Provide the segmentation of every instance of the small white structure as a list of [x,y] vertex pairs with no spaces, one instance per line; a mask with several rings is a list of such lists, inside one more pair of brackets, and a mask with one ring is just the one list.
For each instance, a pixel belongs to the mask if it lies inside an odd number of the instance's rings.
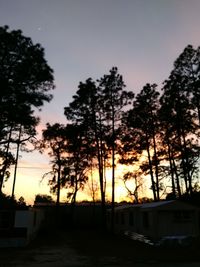
[[[152,241],[156,242],[166,237],[178,237],[182,238],[184,236],[197,237],[200,233],[200,214],[198,208],[180,201],[174,200],[169,201],[164,201],[141,204],[136,204],[124,205],[116,207],[115,209],[114,232],[129,235],[137,235],[141,238],[143,236]],[[110,218],[111,214],[108,214],[108,227],[110,227]]]
[[42,210],[41,210],[30,208],[31,209],[17,210],[0,210],[0,247],[15,247],[26,246],[36,235],[39,229],[40,228],[44,218],[44,214]]

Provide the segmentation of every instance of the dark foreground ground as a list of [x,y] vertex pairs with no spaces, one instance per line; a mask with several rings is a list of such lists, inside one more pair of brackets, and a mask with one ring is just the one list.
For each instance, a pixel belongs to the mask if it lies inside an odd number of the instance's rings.
[[199,240],[189,247],[181,248],[176,247],[172,248],[158,248],[143,244],[138,242],[92,230],[76,230],[74,229],[70,231],[52,231],[48,230],[41,232],[39,236],[26,248],[10,249],[0,249],[0,267],[8,267],[12,266],[19,267],[23,267],[27,266],[32,267],[95,267],[103,266],[110,267],[126,267],[130,266],[137,267],[158,266],[165,267],[175,266],[186,267],[200,267],[200,244]]

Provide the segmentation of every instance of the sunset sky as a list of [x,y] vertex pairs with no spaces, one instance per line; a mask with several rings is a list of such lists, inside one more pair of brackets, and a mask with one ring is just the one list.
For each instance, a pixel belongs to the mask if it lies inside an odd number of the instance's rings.
[[[53,123],[57,122],[65,123],[65,118],[63,114],[64,107],[68,105],[76,91],[80,81],[84,81],[90,77],[97,79],[108,73],[112,66],[117,66],[124,79],[127,89],[138,93],[146,83],[156,83],[161,87],[162,83],[168,76],[173,67],[173,62],[188,44],[192,44],[195,48],[200,45],[200,0],[194,0],[0,0],[0,26],[8,25],[12,29],[21,29],[24,35],[30,37],[34,43],[40,43],[45,50],[45,56],[51,68],[53,68],[56,88],[53,93],[54,97],[50,103],[45,105],[39,115],[41,120],[38,130],[42,130],[47,122]],[[40,193],[49,194],[49,189],[46,185],[47,180],[40,183],[42,175],[50,169],[48,157],[35,152],[21,155],[16,184],[16,196],[24,196],[26,201],[30,203],[34,200],[35,194]],[[11,176],[5,187],[4,192],[11,195],[11,187],[13,176]],[[118,198],[121,192],[117,190]]]

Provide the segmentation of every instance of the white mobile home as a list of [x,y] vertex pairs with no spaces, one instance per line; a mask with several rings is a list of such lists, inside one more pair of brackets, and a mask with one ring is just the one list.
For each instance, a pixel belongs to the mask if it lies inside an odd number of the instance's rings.
[[[115,212],[114,229],[116,233],[120,233],[124,234],[128,232],[131,233],[136,233],[148,237],[151,241],[156,241],[160,240],[165,237],[180,236],[178,237],[184,236],[197,237],[200,233],[200,214],[198,208],[188,204],[175,200],[169,201],[164,201],[141,204],[137,204],[123,205],[115,208]],[[108,224],[109,227],[109,221]]]
[[35,209],[23,209],[21,210],[0,210],[0,247],[16,247],[25,246],[36,236],[37,232],[41,226],[42,220],[43,222],[44,216],[43,211]]

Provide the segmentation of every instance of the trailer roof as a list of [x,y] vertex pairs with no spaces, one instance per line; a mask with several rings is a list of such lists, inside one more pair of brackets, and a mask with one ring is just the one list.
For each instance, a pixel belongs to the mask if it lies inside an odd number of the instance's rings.
[[153,208],[158,207],[169,204],[173,202],[175,202],[175,200],[171,200],[167,201],[165,201],[153,202],[140,204],[142,205],[140,206],[142,209],[145,208]]
[[[168,205],[172,208],[172,207],[175,208],[179,207],[180,209],[180,205],[185,208],[189,209],[193,208],[194,209],[199,209],[199,208],[192,205],[188,203],[181,202],[178,200],[167,200],[169,201],[163,200],[165,201],[154,202],[138,204],[132,204],[120,205],[114,209],[119,210],[134,209],[138,209],[136,208],[143,209],[154,209],[162,207],[164,208],[166,205],[166,209]],[[176,205],[170,205],[174,203],[178,204]]]

